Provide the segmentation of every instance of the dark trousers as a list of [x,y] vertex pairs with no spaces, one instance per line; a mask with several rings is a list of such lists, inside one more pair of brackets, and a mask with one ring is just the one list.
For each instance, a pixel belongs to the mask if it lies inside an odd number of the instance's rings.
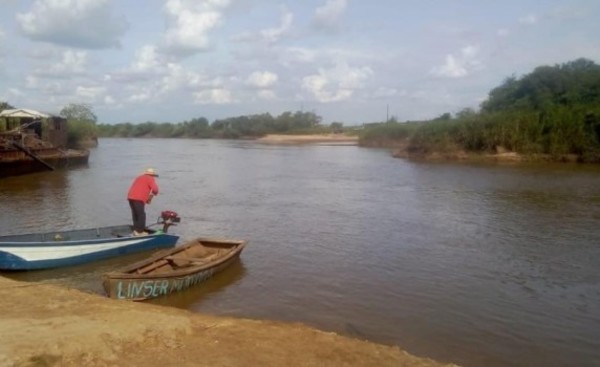
[[133,224],[133,229],[138,232],[142,232],[145,230],[146,222],[145,204],[143,201],[135,200],[128,200],[131,209]]

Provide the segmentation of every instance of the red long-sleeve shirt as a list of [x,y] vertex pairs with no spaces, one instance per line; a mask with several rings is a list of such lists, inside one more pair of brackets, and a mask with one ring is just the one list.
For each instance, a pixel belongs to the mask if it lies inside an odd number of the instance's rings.
[[150,194],[157,195],[159,191],[159,189],[153,176],[145,174],[142,174],[135,179],[130,188],[128,194],[127,198],[130,200],[137,200],[142,201],[145,203],[149,200]]

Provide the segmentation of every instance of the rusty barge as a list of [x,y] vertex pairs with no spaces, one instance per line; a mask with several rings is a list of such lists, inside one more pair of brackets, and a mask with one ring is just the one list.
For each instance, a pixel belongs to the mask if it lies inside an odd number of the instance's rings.
[[8,109],[0,112],[0,178],[11,176],[27,174],[41,171],[87,164],[89,157],[89,151],[81,150],[67,149],[68,132],[66,119],[60,116],[27,109]]

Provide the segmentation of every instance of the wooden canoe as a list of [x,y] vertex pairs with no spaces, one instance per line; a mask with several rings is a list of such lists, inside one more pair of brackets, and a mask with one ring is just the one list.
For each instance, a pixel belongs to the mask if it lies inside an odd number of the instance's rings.
[[183,245],[167,250],[161,251],[146,259],[125,267],[117,271],[106,273],[103,277],[103,286],[106,293],[110,298],[139,301],[166,295],[175,292],[183,290],[208,279],[238,259],[247,241],[206,238],[198,238]]

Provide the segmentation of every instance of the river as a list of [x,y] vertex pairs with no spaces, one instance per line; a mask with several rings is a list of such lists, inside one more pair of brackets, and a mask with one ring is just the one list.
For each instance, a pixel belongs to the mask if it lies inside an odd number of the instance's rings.
[[[169,139],[101,139],[99,147],[92,150],[88,167],[0,179],[0,234],[14,234],[130,223],[130,213],[125,197],[131,180],[148,166],[158,169],[161,192],[147,209],[149,223],[167,208],[179,213],[183,222],[170,231],[181,235],[180,243],[198,236],[238,238],[249,242],[238,263],[201,286],[152,302],[217,315],[299,322],[325,330],[382,343],[397,345],[413,354],[466,366],[597,366],[600,361],[600,166],[566,164],[514,165],[413,162],[392,158],[388,151],[351,146],[303,145],[263,145],[250,141],[230,141]],[[89,292],[101,293],[101,274],[148,254],[139,254],[71,268],[19,273],[1,273],[14,279],[70,285]]]

